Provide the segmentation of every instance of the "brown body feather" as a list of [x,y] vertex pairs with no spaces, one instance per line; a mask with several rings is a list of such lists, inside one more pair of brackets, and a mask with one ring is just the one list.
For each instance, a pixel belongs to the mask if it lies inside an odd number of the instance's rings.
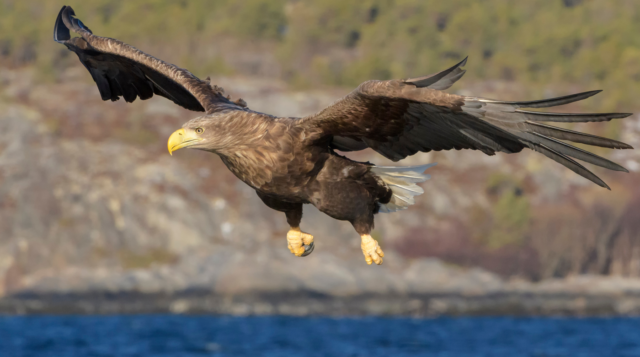
[[[542,108],[560,105],[588,98],[598,92],[588,92],[557,98],[528,102],[508,102],[449,94],[442,91],[462,77],[465,60],[448,69],[433,75],[405,80],[367,81],[338,102],[316,114],[303,118],[278,118],[249,110],[243,101],[232,102],[223,95],[222,89],[196,77],[188,71],[162,61],[117,40],[96,36],[76,18],[71,7],[63,7],[56,22],[53,38],[74,51],[93,77],[104,100],[117,100],[121,95],[128,103],[138,98],[147,99],[156,94],[167,98],[188,109],[205,112],[205,116],[186,122],[183,130],[199,130],[196,143],[188,147],[215,152],[238,178],[256,190],[259,196],[269,207],[286,213],[289,224],[298,228],[302,214],[302,205],[309,202],[333,218],[350,221],[361,235],[369,233],[373,225],[373,215],[397,193],[389,182],[402,182],[394,171],[386,169],[390,176],[386,180],[374,172],[372,164],[356,162],[335,153],[334,149],[349,151],[371,148],[388,158],[397,161],[421,151],[461,149],[479,150],[488,155],[498,152],[515,153],[527,148],[540,152],[600,186],[609,187],[601,180],[570,157],[613,170],[626,171],[622,166],[561,141],[565,140],[618,149],[632,148],[620,142],[551,126],[541,122],[579,122],[604,121],[629,116],[623,113],[587,114],[564,114],[527,111],[519,108]],[[416,176],[403,176],[409,182],[420,182],[425,176]],[[82,37],[71,38],[69,28]]]
[[370,170],[371,164],[356,162],[341,156],[329,149],[328,142],[321,143],[318,139],[323,137],[299,125],[299,119],[289,118],[277,118],[265,114],[249,111],[227,111],[188,121],[183,127],[199,127],[207,125],[207,132],[211,132],[208,137],[211,144],[201,149],[218,154],[229,170],[241,180],[256,190],[265,203],[271,207],[286,213],[294,207],[296,211],[302,204],[311,203],[323,212],[334,218],[352,222],[358,231],[366,232],[373,226],[373,214],[377,211],[378,203],[388,203],[391,190],[378,179]]

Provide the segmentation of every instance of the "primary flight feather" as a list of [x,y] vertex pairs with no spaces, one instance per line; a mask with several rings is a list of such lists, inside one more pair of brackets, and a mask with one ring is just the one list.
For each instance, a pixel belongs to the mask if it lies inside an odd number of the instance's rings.
[[[188,71],[146,54],[118,40],[97,36],[77,18],[71,6],[64,6],[59,13],[54,30],[54,39],[76,53],[97,84],[102,99],[115,101],[122,97],[128,102],[149,99],[155,94],[164,97],[189,110],[204,112],[203,116],[190,120],[169,137],[168,148],[170,153],[181,148],[205,150],[219,155],[231,172],[254,189],[268,207],[285,213],[290,229],[287,235],[288,248],[297,256],[306,256],[314,250],[313,236],[301,231],[302,205],[309,203],[335,219],[350,221],[361,237],[363,253],[367,263],[381,264],[384,255],[379,245],[370,235],[376,213],[406,209],[423,190],[417,184],[428,179],[424,172],[430,165],[407,167],[382,167],[354,161],[337,154],[333,150],[354,151],[370,148],[395,162],[418,152],[471,148],[492,156],[497,152],[516,153],[526,148],[539,152],[600,186],[609,188],[606,183],[574,159],[613,170],[628,172],[625,168],[611,161],[569,144],[562,140],[615,149],[631,149],[629,145],[618,141],[553,126],[545,122],[594,122],[628,117],[629,113],[592,113],[582,114],[538,112],[526,109],[553,107],[585,99],[600,92],[593,91],[544,100],[513,102],[449,94],[444,91],[463,76],[466,59],[446,70],[429,76],[402,80],[368,81],[337,102],[316,114],[302,118],[280,118],[250,110],[243,100],[231,101],[220,88],[196,77]],[[71,37],[71,29],[81,37]]]

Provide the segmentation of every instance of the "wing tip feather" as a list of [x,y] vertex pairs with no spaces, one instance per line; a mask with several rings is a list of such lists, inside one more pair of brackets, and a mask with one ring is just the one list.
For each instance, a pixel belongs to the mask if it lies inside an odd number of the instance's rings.
[[70,39],[71,37],[69,29],[66,25],[63,19],[65,15],[67,8],[71,7],[64,5],[59,12],[54,27],[54,41],[61,43]]
[[585,178],[601,187],[607,188],[608,190],[612,190],[602,179],[586,168],[574,160],[564,154],[557,151],[541,143],[539,143],[528,147],[530,147],[557,162],[566,167],[577,174]]
[[[411,78],[403,80],[404,83],[411,84],[419,88],[428,88],[434,86],[449,77],[450,83],[441,85],[442,88],[435,88],[438,89],[443,90],[448,88],[465,74],[466,70],[461,69],[460,67],[464,67],[466,64],[469,56],[466,56],[465,58],[456,64],[444,70],[431,75],[420,77]],[[450,75],[454,72],[453,76]]]
[[593,91],[588,91],[557,97],[539,100],[527,101],[503,101],[487,99],[480,99],[483,101],[492,103],[507,104],[515,106],[518,108],[543,108],[559,106],[579,101],[584,100],[593,96],[603,91],[601,90],[591,90]]
[[[69,30],[73,30],[75,32],[82,30],[92,33],[92,31],[86,26],[85,26],[81,20],[77,18],[75,12],[71,6],[64,5],[61,9],[58,16],[54,29],[54,41],[61,42],[56,39],[59,29],[63,32],[59,33],[65,37],[63,40],[64,41],[71,39]],[[58,25],[63,25],[65,29],[63,29]]]

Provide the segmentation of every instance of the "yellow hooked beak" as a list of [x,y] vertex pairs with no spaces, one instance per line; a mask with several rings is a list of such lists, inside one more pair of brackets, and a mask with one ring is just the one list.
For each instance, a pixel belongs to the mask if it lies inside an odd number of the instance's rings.
[[178,130],[171,134],[168,141],[168,150],[171,156],[172,152],[182,148],[191,146],[203,140],[202,138],[198,137],[194,130],[186,130],[183,128]]

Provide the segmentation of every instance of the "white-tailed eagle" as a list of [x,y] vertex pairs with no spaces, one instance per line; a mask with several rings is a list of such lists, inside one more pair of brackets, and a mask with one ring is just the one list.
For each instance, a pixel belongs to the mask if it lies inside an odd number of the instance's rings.
[[[370,234],[376,213],[402,210],[414,203],[414,196],[424,192],[417,184],[429,178],[422,172],[431,165],[408,167],[382,167],[354,161],[338,154],[333,150],[354,151],[370,148],[395,162],[418,152],[471,149],[493,156],[496,152],[517,153],[526,148],[540,153],[600,186],[609,188],[603,181],[574,159],[612,170],[626,172],[625,168],[611,161],[569,144],[565,141],[616,149],[631,149],[629,145],[618,141],[552,126],[547,122],[597,122],[628,117],[627,113],[570,114],[533,111],[528,109],[553,107],[585,99],[599,92],[594,91],[535,101],[504,101],[450,94],[443,91],[463,76],[466,59],[447,70],[428,76],[402,80],[368,80],[339,101],[316,114],[301,118],[282,118],[253,111],[241,100],[231,102],[222,89],[196,77],[188,71],[151,56],[118,40],[94,35],[75,15],[71,7],[66,6],[59,12],[54,31],[54,39],[76,53],[95,81],[102,99],[115,101],[122,97],[128,102],[149,99],[155,94],[166,98],[183,107],[204,114],[187,122],[170,136],[167,146],[170,152],[183,148],[204,150],[219,155],[231,172],[254,189],[267,206],[284,213],[291,228],[287,235],[288,248],[297,256],[307,256],[313,249],[313,236],[300,230],[303,204],[312,204],[334,219],[350,221],[361,238],[361,247],[367,263],[382,264],[383,251]],[[80,36],[71,38],[70,30]]]

